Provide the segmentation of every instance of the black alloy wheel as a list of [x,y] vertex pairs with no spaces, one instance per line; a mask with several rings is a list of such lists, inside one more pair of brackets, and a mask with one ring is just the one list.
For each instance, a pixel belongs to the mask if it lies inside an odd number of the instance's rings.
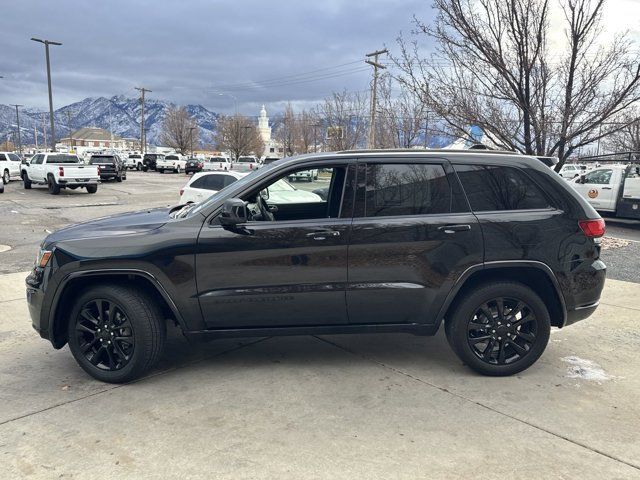
[[545,303],[536,292],[527,286],[516,282],[505,280],[483,285],[461,292],[450,312],[446,315],[445,328],[447,339],[454,352],[468,367],[484,375],[499,376],[511,375],[527,369],[542,355],[548,343],[550,332],[551,320]]
[[88,288],[79,295],[69,317],[68,330],[68,341],[71,352],[78,363],[87,373],[99,380],[112,383],[122,383],[136,379],[148,372],[159,361],[166,339],[166,323],[157,301],[150,293],[140,289],[134,285],[125,282],[121,284],[99,284]]
[[531,351],[536,339],[537,331],[536,317],[532,309],[522,301],[511,298],[498,297],[482,304],[469,320],[467,328],[467,339],[470,347],[477,357],[486,363],[501,365],[512,363],[523,358]]
[[74,333],[80,350],[89,363],[102,370],[113,371],[118,370],[126,366],[131,359],[135,349],[135,339],[133,327],[122,306],[114,302],[104,299],[95,299],[84,304],[76,321]]

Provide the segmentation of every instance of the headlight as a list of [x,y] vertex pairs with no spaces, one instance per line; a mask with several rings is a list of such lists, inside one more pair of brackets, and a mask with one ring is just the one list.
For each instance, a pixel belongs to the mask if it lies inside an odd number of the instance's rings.
[[45,268],[48,263],[52,254],[52,251],[46,250],[41,249],[38,254],[36,262],[36,265],[41,268]]

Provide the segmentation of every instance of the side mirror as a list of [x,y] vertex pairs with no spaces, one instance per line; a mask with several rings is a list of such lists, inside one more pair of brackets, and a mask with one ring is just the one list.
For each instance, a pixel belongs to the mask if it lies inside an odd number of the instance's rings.
[[28,166],[31,164],[29,163],[31,162],[27,161],[22,162],[24,163],[24,165]]
[[240,224],[247,222],[247,213],[246,204],[243,200],[236,198],[226,199],[223,205],[219,218],[220,224],[224,227],[234,227]]

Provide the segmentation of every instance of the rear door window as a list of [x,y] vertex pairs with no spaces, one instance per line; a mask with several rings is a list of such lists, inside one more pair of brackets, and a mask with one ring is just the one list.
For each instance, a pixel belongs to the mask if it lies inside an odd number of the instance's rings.
[[366,172],[365,217],[394,216],[406,216],[432,214],[444,214],[452,212],[452,191],[444,168],[438,164],[371,164],[367,165]]
[[462,183],[473,212],[536,209],[546,209],[550,207],[550,203],[539,187],[520,169],[512,167],[485,165],[459,165],[453,165]]

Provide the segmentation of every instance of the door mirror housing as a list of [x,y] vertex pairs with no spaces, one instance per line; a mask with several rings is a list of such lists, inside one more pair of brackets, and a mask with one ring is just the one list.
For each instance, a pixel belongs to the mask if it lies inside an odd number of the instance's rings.
[[233,198],[225,200],[219,218],[220,224],[225,227],[234,227],[240,224],[247,222],[247,214],[246,203],[242,200],[238,198]]

